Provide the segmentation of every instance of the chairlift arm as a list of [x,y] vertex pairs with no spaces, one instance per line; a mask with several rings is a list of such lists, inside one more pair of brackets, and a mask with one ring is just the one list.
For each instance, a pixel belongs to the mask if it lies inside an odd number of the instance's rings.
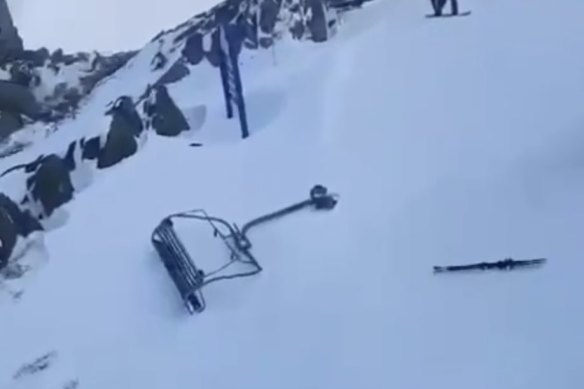
[[277,219],[305,208],[312,205],[312,200],[305,200],[305,201],[292,205],[282,209],[259,217],[250,221],[243,226],[241,230],[241,235],[247,238],[247,232],[252,228],[260,224],[273,220]]
[[242,228],[240,233],[243,238],[247,240],[247,234],[250,229],[256,226],[272,220],[274,220],[306,208],[313,206],[317,209],[331,210],[335,207],[338,201],[336,195],[327,193],[329,192],[324,186],[316,185],[311,190],[309,199],[303,201],[252,220],[245,224]]

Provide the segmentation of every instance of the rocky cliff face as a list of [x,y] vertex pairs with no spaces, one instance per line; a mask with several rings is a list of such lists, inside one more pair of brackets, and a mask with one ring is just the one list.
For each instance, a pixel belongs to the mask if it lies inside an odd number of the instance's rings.
[[[322,42],[332,37],[337,29],[337,8],[333,0],[227,0],[208,11],[194,17],[170,31],[163,32],[153,39],[161,42],[172,38],[172,42],[166,42],[165,47],[172,47],[171,51],[180,50],[181,57],[174,56],[171,63],[167,57],[168,52],[160,50],[152,59],[153,70],[166,69],[157,84],[166,84],[179,81],[190,73],[189,68],[205,60],[213,66],[219,66],[220,56],[219,25],[226,25],[235,40],[235,49],[239,51],[243,49],[253,50],[271,47],[279,39],[285,36],[298,40]],[[68,55],[59,50],[52,52],[44,48],[35,51],[23,49],[14,37],[15,28],[7,12],[4,21],[6,28],[5,37],[12,37],[11,44],[16,48],[5,61],[0,60],[0,90],[0,125],[0,142],[31,121],[55,122],[65,117],[74,115],[81,101],[99,82],[125,65],[136,52],[127,52],[104,56],[96,52]],[[18,96],[9,104],[3,104],[2,95]],[[0,0],[0,5],[5,4],[5,0]]]
[[130,52],[104,56],[96,52],[70,55],[64,54],[62,50],[57,50],[51,53],[45,47],[38,50],[26,50],[12,19],[6,0],[0,0],[0,142],[25,126],[26,122],[36,121],[55,122],[75,112],[81,99],[92,91],[96,84],[122,67],[134,53]]
[[4,59],[8,59],[13,56],[17,55],[24,49],[22,40],[19,35],[16,27],[13,22],[6,0],[0,0],[0,63],[2,63]]
[[220,64],[220,43],[219,26],[226,26],[234,38],[235,49],[239,51],[243,49],[253,50],[269,48],[278,40],[286,36],[296,40],[323,42],[334,36],[337,26],[337,8],[328,0],[226,0],[205,13],[199,14],[172,30],[160,34],[152,40],[162,42],[172,32],[174,36],[172,44],[173,50],[182,49],[182,55],[173,63],[167,64],[165,54],[160,52],[152,59],[153,69],[164,67],[168,69],[159,82],[163,84],[177,81],[189,74],[188,66],[193,66],[205,61],[216,67]]
[[[89,94],[100,81],[109,76],[122,67],[136,53],[132,52],[119,53],[109,56],[104,56],[96,52],[67,55],[60,50],[50,53],[46,48],[34,51],[23,50],[16,57],[0,66],[0,116],[11,120],[0,120],[0,141],[24,126],[23,116],[33,122],[41,120],[48,123],[57,121],[67,116],[74,115],[82,99]],[[18,127],[15,123],[21,123]]]

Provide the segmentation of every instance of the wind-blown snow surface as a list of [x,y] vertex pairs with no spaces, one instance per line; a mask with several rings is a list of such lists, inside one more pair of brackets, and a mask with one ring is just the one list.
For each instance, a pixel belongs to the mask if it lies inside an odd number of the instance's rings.
[[[426,4],[399,0],[374,3],[351,16],[333,41],[322,45],[284,43],[276,47],[277,65],[273,65],[271,51],[259,54],[242,67],[253,137],[244,142],[236,142],[237,122],[224,120],[220,91],[204,66],[170,90],[183,108],[203,102],[209,106],[209,121],[197,136],[205,142],[204,148],[190,149],[184,140],[152,137],[140,153],[102,175],[67,207],[71,216],[66,226],[45,236],[51,262],[39,272],[18,304],[0,307],[0,377],[5,377],[8,387],[26,387],[27,381],[9,381],[21,364],[58,349],[58,364],[29,383],[34,388],[52,388],[76,378],[82,388],[379,388],[520,389],[581,388],[584,378],[584,305],[581,294],[584,175],[584,110],[583,4],[580,0],[463,2],[474,14],[466,19],[425,20]],[[152,229],[167,213],[199,207],[237,223],[303,198],[314,183],[322,183],[342,195],[337,209],[327,214],[298,214],[253,232],[254,251],[266,270],[257,277],[218,284],[207,289],[207,311],[195,317],[186,315],[170,281],[148,242]],[[448,276],[432,276],[431,266],[508,258],[548,257],[548,265],[536,271]]]

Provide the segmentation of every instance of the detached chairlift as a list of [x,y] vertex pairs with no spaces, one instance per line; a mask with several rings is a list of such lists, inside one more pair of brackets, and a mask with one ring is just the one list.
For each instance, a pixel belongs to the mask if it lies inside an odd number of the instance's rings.
[[[329,194],[327,188],[317,184],[311,189],[309,199],[252,220],[247,223],[240,229],[235,225],[217,217],[210,216],[203,210],[193,210],[170,215],[161,221],[152,234],[151,240],[190,314],[199,313],[205,309],[206,305],[202,290],[203,287],[217,281],[251,276],[260,273],[263,269],[251,252],[252,244],[247,235],[251,229],[259,225],[307,208],[312,208],[318,210],[332,210],[338,202],[338,196],[334,194]],[[214,270],[205,272],[196,266],[193,259],[179,238],[174,228],[173,220],[178,218],[189,219],[195,222],[199,221],[209,223],[212,229],[214,237],[220,238],[224,243],[230,255],[229,260],[220,265]],[[240,264],[239,268],[247,269],[229,273],[227,269],[233,268],[235,264]]]

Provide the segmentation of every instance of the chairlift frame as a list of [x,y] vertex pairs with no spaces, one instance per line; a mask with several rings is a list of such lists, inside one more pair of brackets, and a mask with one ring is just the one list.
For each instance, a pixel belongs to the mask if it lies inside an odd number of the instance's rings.
[[[338,202],[338,195],[329,193],[323,185],[316,185],[311,189],[309,198],[303,201],[265,215],[256,218],[243,225],[241,229],[235,224],[230,223],[221,218],[208,215],[204,209],[198,209],[172,214],[163,219],[154,230],[151,236],[151,241],[169,275],[173,281],[187,309],[190,314],[199,313],[205,310],[206,302],[202,291],[203,287],[215,282],[256,275],[262,271],[262,267],[251,252],[252,244],[248,237],[249,231],[255,227],[307,208],[313,208],[317,210],[332,210]],[[220,237],[230,252],[230,258],[228,262],[209,272],[205,273],[195,265],[194,261],[174,229],[173,220],[180,218],[208,222],[212,228],[215,237]],[[220,273],[236,263],[248,265],[250,270],[224,275]],[[221,227],[225,227],[226,234],[221,231]]]

